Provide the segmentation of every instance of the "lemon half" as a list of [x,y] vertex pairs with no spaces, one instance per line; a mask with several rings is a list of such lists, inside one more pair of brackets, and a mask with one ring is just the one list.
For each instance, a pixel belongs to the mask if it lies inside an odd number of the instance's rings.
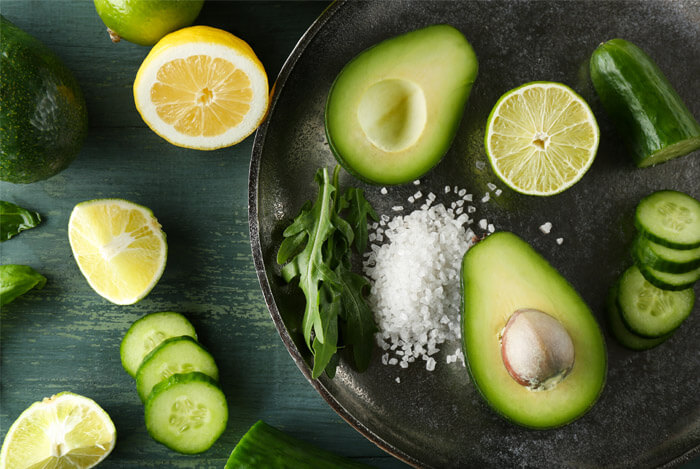
[[172,144],[193,149],[210,150],[226,147],[242,141],[256,129],[265,117],[269,103],[269,85],[264,67],[248,44],[239,38],[223,30],[205,26],[192,26],[169,34],[159,41],[145,59],[138,71],[133,88],[136,107],[144,120],[151,129]]
[[591,109],[583,99],[566,85],[552,82],[531,82],[509,91],[500,98],[492,110],[486,125],[485,144],[487,156],[496,175],[511,188],[523,194],[546,196],[562,192],[580,180],[593,163],[599,143],[599,129]]

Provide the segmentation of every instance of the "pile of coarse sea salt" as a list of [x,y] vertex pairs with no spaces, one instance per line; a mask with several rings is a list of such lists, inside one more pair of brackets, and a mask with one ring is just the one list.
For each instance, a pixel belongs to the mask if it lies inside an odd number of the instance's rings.
[[[362,269],[371,282],[369,298],[379,330],[376,335],[377,344],[383,349],[382,364],[397,365],[404,369],[418,359],[425,361],[425,368],[432,372],[437,364],[434,356],[444,342],[456,343],[456,351],[446,356],[447,363],[464,363],[460,340],[460,273],[462,259],[465,253],[478,239],[476,234],[470,227],[474,222],[476,209],[473,195],[458,187],[445,186],[443,198],[453,200],[448,208],[437,202],[434,192],[424,196],[420,190],[408,198],[409,205],[423,204],[408,215],[381,216],[380,221],[369,225],[370,251],[366,253]],[[496,231],[494,225],[482,218],[477,223],[482,235]],[[502,192],[490,183],[489,188],[497,197]],[[486,204],[491,196],[488,191],[479,201]],[[395,212],[403,212],[405,207],[396,205],[391,209]],[[387,188],[381,188],[381,194],[388,194]]]

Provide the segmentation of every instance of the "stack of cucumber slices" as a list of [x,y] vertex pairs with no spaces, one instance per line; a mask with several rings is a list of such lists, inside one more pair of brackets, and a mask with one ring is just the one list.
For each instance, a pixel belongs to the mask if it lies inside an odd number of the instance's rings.
[[694,285],[700,278],[700,202],[686,194],[676,191],[666,190],[653,193],[641,200],[636,209],[635,220],[639,233],[633,244],[632,253],[635,264],[624,272],[610,292],[607,305],[612,332],[623,346],[637,350],[649,349],[665,341],[692,311],[695,299]]
[[123,338],[120,351],[123,368],[136,380],[137,391],[145,407],[145,421],[148,432],[157,441],[178,452],[190,454],[200,453],[209,449],[224,431],[228,418],[228,409],[225,397],[218,384],[218,368],[212,356],[198,342],[194,327],[183,315],[173,312],[160,312],[147,315],[134,322]]

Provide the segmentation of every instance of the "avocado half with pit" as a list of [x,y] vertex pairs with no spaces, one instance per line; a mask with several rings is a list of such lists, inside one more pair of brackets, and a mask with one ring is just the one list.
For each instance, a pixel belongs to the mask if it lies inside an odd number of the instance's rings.
[[528,427],[542,429],[557,427],[571,422],[581,416],[594,405],[606,380],[607,358],[605,343],[598,324],[587,305],[566,279],[526,242],[510,232],[498,232],[477,243],[465,254],[462,265],[462,339],[469,372],[478,390],[492,408],[512,422]]
[[354,176],[369,183],[391,185],[409,182],[423,175],[436,165],[448,150],[458,129],[471,88],[477,74],[478,62],[472,47],[461,32],[449,25],[434,25],[388,39],[359,54],[344,67],[332,85],[327,102],[325,116],[326,133],[331,150],[341,165]]

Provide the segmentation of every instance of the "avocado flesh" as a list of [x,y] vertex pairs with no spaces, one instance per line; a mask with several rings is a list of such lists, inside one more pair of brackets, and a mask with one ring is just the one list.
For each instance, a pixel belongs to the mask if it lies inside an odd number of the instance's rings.
[[326,134],[332,151],[339,162],[354,176],[371,183],[392,185],[411,181],[421,176],[437,164],[449,148],[458,128],[473,83],[476,78],[478,65],[475,53],[461,32],[448,25],[434,25],[385,40],[358,55],[344,67],[331,87],[325,111]]
[[[463,346],[469,372],[476,387],[491,407],[512,422],[528,427],[544,429],[564,425],[583,415],[596,401],[605,383],[607,364],[605,344],[599,327],[590,310],[572,286],[542,257],[526,242],[510,232],[497,232],[466,251],[462,265],[462,330]],[[504,366],[501,354],[500,334],[512,314],[522,308],[532,308],[545,312],[558,320],[568,332],[573,342],[575,358],[573,367],[566,377],[551,389],[533,391],[515,381]]]

